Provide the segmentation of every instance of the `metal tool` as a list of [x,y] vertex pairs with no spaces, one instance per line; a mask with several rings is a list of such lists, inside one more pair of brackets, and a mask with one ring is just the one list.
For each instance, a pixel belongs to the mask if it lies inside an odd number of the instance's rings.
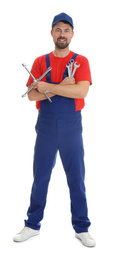
[[80,67],[80,63],[79,65],[76,65],[77,61],[74,63],[74,69],[71,76],[73,78],[77,68]]
[[67,66],[66,64],[66,66],[68,69],[68,77],[71,78],[73,65],[74,60],[72,58]]
[[[42,75],[39,79],[35,79],[35,78],[32,74],[28,69],[26,65],[26,64],[23,63],[22,65],[27,71],[33,79],[34,82],[38,82],[50,71],[51,71],[52,68],[50,67],[46,70],[44,74],[42,74]],[[33,86],[31,86],[28,91],[24,94],[23,93],[22,97],[25,97],[27,93],[28,94],[33,88]],[[52,101],[49,96],[45,93],[44,94],[47,98],[49,101],[49,102],[53,102]]]
[[72,73],[70,64],[65,66],[68,68],[68,76],[70,80],[71,76]]
[[[73,78],[77,68],[81,65],[79,64],[80,65],[76,65],[77,61],[75,63],[73,59],[72,58],[68,65],[65,66],[68,68],[68,75],[69,79]],[[74,68],[73,70],[73,66],[74,64]]]

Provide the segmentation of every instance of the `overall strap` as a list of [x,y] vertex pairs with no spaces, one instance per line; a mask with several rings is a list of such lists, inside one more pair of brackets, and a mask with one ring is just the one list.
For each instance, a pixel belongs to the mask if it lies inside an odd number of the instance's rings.
[[[46,60],[47,70],[49,66],[50,68],[50,61],[49,54],[46,54],[45,56],[46,58]],[[46,78],[47,82],[51,83],[51,71],[50,71],[46,74]]]
[[[66,69],[63,75],[63,79],[68,76],[68,68],[66,66]],[[68,62],[70,63],[71,60],[75,60],[78,55],[76,52],[72,57],[70,61]],[[70,64],[68,64],[68,65],[69,65]]]

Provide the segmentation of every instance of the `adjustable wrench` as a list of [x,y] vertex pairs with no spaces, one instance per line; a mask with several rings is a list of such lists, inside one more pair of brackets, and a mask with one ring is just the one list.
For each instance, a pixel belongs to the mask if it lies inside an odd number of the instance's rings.
[[[21,65],[27,70],[27,71],[33,79],[34,82],[38,82],[50,71],[51,71],[52,68],[50,67],[46,70],[44,74],[42,74],[42,75],[39,79],[35,79],[35,78],[32,74],[28,69],[26,65],[24,64]],[[29,90],[24,94],[23,93],[22,97],[25,97],[27,93],[28,94],[33,88],[33,86],[31,86]],[[50,102],[52,103],[52,101],[49,96],[45,93],[44,94],[47,98],[49,101]]]

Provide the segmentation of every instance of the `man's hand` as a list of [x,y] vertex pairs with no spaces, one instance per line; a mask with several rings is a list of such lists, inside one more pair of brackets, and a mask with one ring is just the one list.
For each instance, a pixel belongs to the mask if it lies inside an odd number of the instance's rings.
[[76,84],[75,79],[76,78],[69,79],[67,76],[61,83],[61,84],[65,85],[63,84],[67,85],[71,85]]
[[39,81],[41,82],[35,82],[30,85],[32,85],[34,89],[38,90],[39,93],[49,93],[50,91],[50,86],[51,84],[45,82]]

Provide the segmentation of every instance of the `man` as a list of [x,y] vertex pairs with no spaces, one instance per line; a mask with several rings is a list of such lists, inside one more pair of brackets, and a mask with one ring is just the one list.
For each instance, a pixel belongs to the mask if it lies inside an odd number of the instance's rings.
[[[77,54],[69,50],[69,45],[74,34],[74,27],[72,18],[64,13],[62,13],[55,16],[53,20],[51,33],[55,46],[54,51],[46,55],[39,57],[35,60],[31,71],[35,78],[39,78],[46,70],[50,65],[53,69],[45,76],[41,82],[34,82],[30,76],[27,85],[29,89],[32,85],[34,87],[28,94],[29,100],[36,101],[36,107],[39,111],[36,127],[37,136],[34,154],[34,180],[32,188],[30,206],[27,213],[28,218],[25,222],[25,226],[23,230],[14,237],[14,241],[23,241],[35,235],[38,235],[41,225],[40,223],[43,218],[44,211],[46,203],[46,199],[51,173],[55,163],[56,155],[58,150],[65,170],[70,193],[71,202],[72,224],[75,231],[75,236],[82,241],[85,246],[91,247],[95,246],[95,242],[88,233],[90,222],[87,215],[87,206],[84,179],[85,175],[84,158],[84,153],[82,135],[81,110],[84,108],[84,99],[88,93],[89,87],[92,84],[91,79],[91,75],[88,61],[85,57]],[[70,62],[77,64],[77,69],[73,78],[68,78],[67,66]],[[51,98],[52,103],[46,98],[45,93]]]

